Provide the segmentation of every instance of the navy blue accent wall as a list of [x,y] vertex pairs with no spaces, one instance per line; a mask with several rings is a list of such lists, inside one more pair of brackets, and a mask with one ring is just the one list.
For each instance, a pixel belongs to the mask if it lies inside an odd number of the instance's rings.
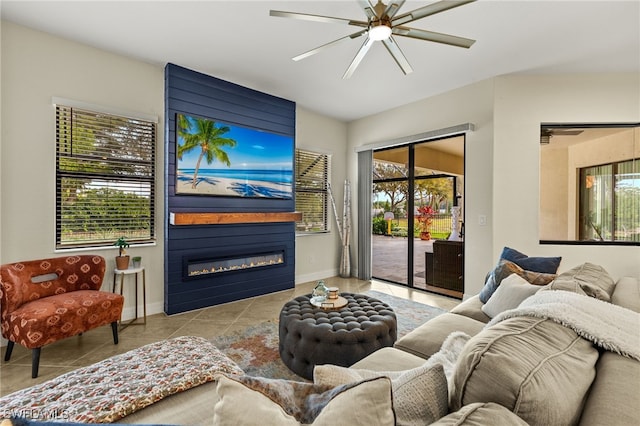
[[[295,138],[295,103],[168,63],[165,68],[165,244],[165,313],[172,314],[292,288],[295,284],[295,226],[293,222],[283,223],[216,225],[171,225],[169,221],[170,213],[185,212],[291,212],[295,210],[295,200],[274,199],[175,195],[176,169],[176,114],[180,113],[214,119],[228,123],[277,133]],[[274,246],[283,246],[285,250],[285,263],[277,267],[257,268],[240,272],[216,274],[212,277],[183,280],[183,261],[185,257],[199,257],[205,253],[248,252]]]

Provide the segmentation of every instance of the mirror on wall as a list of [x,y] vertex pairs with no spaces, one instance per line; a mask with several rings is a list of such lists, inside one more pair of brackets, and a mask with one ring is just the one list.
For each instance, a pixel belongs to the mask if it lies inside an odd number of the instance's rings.
[[640,245],[640,124],[594,125],[542,124],[540,134],[540,200],[539,237],[541,243],[601,244]]

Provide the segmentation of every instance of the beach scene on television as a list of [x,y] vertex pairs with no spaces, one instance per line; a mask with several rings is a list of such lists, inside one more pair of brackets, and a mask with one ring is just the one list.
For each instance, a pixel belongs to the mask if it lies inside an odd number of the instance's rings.
[[288,199],[292,198],[292,190],[294,151],[294,141],[292,137],[277,134],[225,123],[215,120],[177,113],[176,122],[177,148],[176,194],[219,196],[256,197]]

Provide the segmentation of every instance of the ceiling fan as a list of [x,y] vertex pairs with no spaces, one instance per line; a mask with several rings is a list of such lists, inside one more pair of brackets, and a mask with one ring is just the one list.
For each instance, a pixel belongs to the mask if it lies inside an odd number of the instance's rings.
[[403,14],[397,14],[406,0],[391,0],[386,5],[380,0],[373,6],[370,0],[357,0],[367,17],[366,21],[274,10],[269,11],[271,16],[355,26],[363,29],[313,49],[294,57],[294,61],[304,59],[340,42],[365,36],[365,40],[344,74],[343,79],[351,77],[369,49],[375,41],[381,41],[385,46],[405,75],[413,72],[412,68],[393,37],[394,35],[412,38],[466,48],[471,47],[476,40],[403,26],[406,24],[477,0],[442,0]]
[[554,136],[570,136],[579,135],[585,131],[582,129],[573,129],[551,128],[547,128],[543,127],[541,130],[540,140],[540,144],[545,145],[550,144],[550,139]]

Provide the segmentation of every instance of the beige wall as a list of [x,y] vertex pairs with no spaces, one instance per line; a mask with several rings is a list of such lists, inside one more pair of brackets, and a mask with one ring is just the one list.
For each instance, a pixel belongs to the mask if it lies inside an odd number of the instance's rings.
[[[2,208],[0,215],[2,238],[0,246],[2,263],[64,255],[55,251],[55,111],[51,99],[55,96],[159,117],[157,137],[157,170],[164,170],[163,105],[164,77],[162,67],[154,66],[44,34],[7,22],[2,23],[2,139],[1,185]],[[163,307],[163,255],[162,244],[145,247],[132,247],[129,252],[143,257],[143,262],[147,268],[147,297],[150,312],[161,312]],[[158,242],[163,240],[163,211],[161,202],[163,198],[163,183],[160,178],[157,182],[156,230]],[[110,285],[117,247],[95,251],[108,259],[108,269],[103,290]],[[125,317],[131,313],[125,310]],[[133,288],[126,285],[125,290]]]
[[568,152],[567,148],[557,149],[547,149],[547,146],[543,146],[540,150],[540,187],[544,188],[540,194],[540,239],[547,240],[555,240],[572,238],[569,236],[568,221],[568,211],[576,209],[570,209],[568,165]]
[[[162,312],[164,301],[164,203],[164,66],[148,64],[2,21],[1,77],[2,98],[1,102],[0,211],[0,263],[64,255],[55,251],[55,112],[51,100],[55,96],[123,110],[152,115],[159,117],[157,137],[156,227],[157,245],[131,248],[128,253],[142,256],[147,270],[147,310],[149,314]],[[342,184],[345,178],[346,124],[299,108],[297,112],[297,144],[310,149],[320,146],[323,151],[333,154],[333,182],[336,188],[336,199],[342,200]],[[339,239],[335,230],[329,234],[296,238],[296,282],[337,275]],[[89,250],[104,256],[108,261],[108,269],[103,289],[110,288],[117,248]],[[124,317],[133,316],[133,306],[126,305]],[[125,291],[134,287],[125,285]]]
[[[503,247],[507,245],[531,255],[562,256],[561,272],[586,261],[603,265],[615,278],[626,275],[640,276],[640,247],[549,245],[539,245],[539,132],[541,123],[560,122],[640,122],[640,76],[636,74],[600,74],[596,75],[522,76],[502,76],[349,123],[349,146],[355,148],[429,131],[467,122],[475,124],[476,130],[467,134],[465,161],[465,296],[473,295],[481,289],[485,275],[494,265]],[[353,180],[357,174],[356,152],[349,152],[349,173]],[[478,219],[482,215],[487,216],[487,226],[481,226]]]
[[577,75],[537,76],[504,76],[496,79],[494,136],[493,207],[493,257],[497,257],[502,246],[508,245],[531,255],[559,255],[563,257],[560,270],[566,270],[586,261],[602,265],[615,278],[627,275],[640,277],[640,247],[555,245],[539,245],[539,141],[540,123],[597,123],[640,122],[640,74],[582,74]]
[[[624,75],[511,76],[487,80],[453,91],[346,124],[297,108],[297,142],[300,147],[320,149],[333,155],[332,181],[340,214],[343,182],[346,177],[352,182],[353,201],[357,199],[357,155],[354,148],[469,122],[475,124],[475,131],[467,134],[465,183],[466,295],[476,294],[482,286],[484,275],[494,264],[503,246],[510,245],[532,255],[563,255],[562,270],[587,260],[601,264],[615,275],[640,275],[640,247],[609,247],[539,246],[538,238],[538,191],[539,185],[538,140],[540,122],[640,122],[640,76]],[[55,185],[55,120],[51,97],[56,96],[158,116],[158,170],[164,170],[163,66],[144,63],[24,28],[11,23],[2,22],[0,162],[0,263],[58,255],[54,250]],[[339,265],[339,242],[334,222],[331,234],[296,238],[296,282],[334,275]],[[157,245],[130,249],[143,257],[147,269],[149,312],[161,312],[163,301],[163,177],[159,174],[157,184]],[[352,262],[356,272],[357,206],[353,203]],[[113,264],[116,247],[100,251]],[[479,225],[479,216],[487,216],[487,226]]]
[[[343,204],[344,184],[346,177],[346,153],[347,149],[346,134],[346,124],[331,118],[324,117],[299,107],[296,112],[296,145],[300,148],[330,154],[332,171],[331,183],[338,213],[341,217]],[[325,234],[305,235],[296,237],[296,283],[301,283],[337,275],[340,255],[341,244],[332,210],[330,208],[331,232]]]

